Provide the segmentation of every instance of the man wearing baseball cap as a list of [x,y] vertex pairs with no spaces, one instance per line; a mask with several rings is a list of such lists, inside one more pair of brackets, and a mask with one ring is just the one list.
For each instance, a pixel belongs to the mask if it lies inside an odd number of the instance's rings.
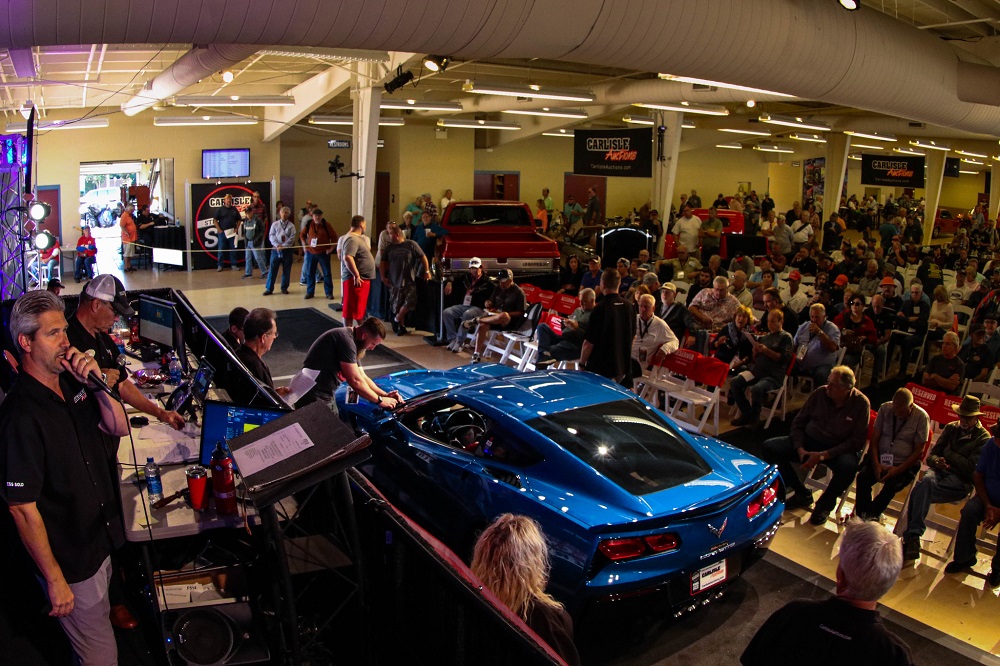
[[[453,352],[460,351],[465,335],[465,329],[459,329],[459,324],[464,320],[470,320],[483,314],[486,302],[493,290],[493,285],[486,274],[482,267],[482,260],[478,257],[472,257],[469,262],[469,269],[467,274],[463,279],[462,302],[446,308],[442,313],[446,339],[449,341],[449,350]],[[454,288],[453,281],[450,277],[444,284],[444,293],[446,298],[452,295]]]
[[798,270],[792,270],[788,275],[788,279],[787,286],[782,286],[780,289],[782,301],[796,314],[801,313],[809,303],[810,295],[801,287],[802,273]]
[[487,314],[464,322],[463,326],[470,330],[477,325],[475,345],[472,362],[476,363],[480,361],[488,332],[493,326],[505,330],[517,330],[524,321],[524,316],[526,308],[526,298],[522,289],[514,283],[513,272],[509,269],[504,268],[497,271],[496,278],[498,283],[489,300],[485,303]]

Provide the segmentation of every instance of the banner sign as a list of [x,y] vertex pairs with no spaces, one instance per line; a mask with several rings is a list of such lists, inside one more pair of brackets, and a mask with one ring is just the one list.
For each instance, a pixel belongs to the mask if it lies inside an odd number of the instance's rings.
[[580,175],[589,175],[646,178],[651,177],[653,148],[652,128],[639,128],[641,129],[574,130],[574,173]]
[[817,197],[823,197],[825,190],[825,157],[819,157],[815,158],[809,158],[804,160],[802,195],[803,206],[807,206],[807,202],[815,201]]
[[862,154],[862,165],[861,183],[865,185],[879,185],[921,188],[925,187],[924,168],[925,158],[921,156],[894,155],[893,156]]
[[[270,200],[270,182],[257,182],[257,183],[217,185],[213,183],[190,184],[192,208],[189,219],[193,220],[192,239],[192,269],[203,269],[216,267],[218,242],[214,221],[217,210],[222,207],[224,197],[228,194],[233,196],[235,208],[242,211],[250,205],[253,192],[258,192],[268,214],[268,223],[274,212]],[[242,265],[244,257],[242,242],[237,245],[237,263]]]

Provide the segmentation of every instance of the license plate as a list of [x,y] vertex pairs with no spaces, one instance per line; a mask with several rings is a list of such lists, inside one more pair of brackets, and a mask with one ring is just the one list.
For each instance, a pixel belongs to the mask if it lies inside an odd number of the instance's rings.
[[726,560],[722,560],[701,569],[693,573],[691,579],[691,594],[694,595],[725,581],[727,576],[727,569]]

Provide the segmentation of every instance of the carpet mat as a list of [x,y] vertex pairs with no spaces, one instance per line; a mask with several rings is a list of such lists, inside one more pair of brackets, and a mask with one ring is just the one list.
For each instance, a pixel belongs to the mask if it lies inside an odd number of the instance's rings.
[[[331,328],[342,326],[342,322],[311,308],[277,311],[278,337],[264,358],[277,385],[285,384],[278,378],[290,378],[302,368],[302,363],[311,345],[319,335]],[[366,355],[362,363],[368,375],[373,378],[399,371],[411,369],[417,369],[421,367],[384,345],[381,345]],[[205,318],[209,324],[220,333],[228,328],[228,315]]]

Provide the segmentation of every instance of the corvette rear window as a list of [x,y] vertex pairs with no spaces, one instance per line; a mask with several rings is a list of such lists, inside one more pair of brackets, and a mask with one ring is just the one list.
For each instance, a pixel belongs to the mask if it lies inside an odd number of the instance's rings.
[[448,226],[469,226],[473,227],[496,226],[520,226],[533,228],[533,221],[522,206],[493,206],[489,205],[461,206],[456,205],[452,208],[448,218]]
[[652,410],[635,400],[623,400],[536,418],[527,424],[566,449],[625,490],[635,495],[644,495],[692,481],[711,472],[709,465]]

